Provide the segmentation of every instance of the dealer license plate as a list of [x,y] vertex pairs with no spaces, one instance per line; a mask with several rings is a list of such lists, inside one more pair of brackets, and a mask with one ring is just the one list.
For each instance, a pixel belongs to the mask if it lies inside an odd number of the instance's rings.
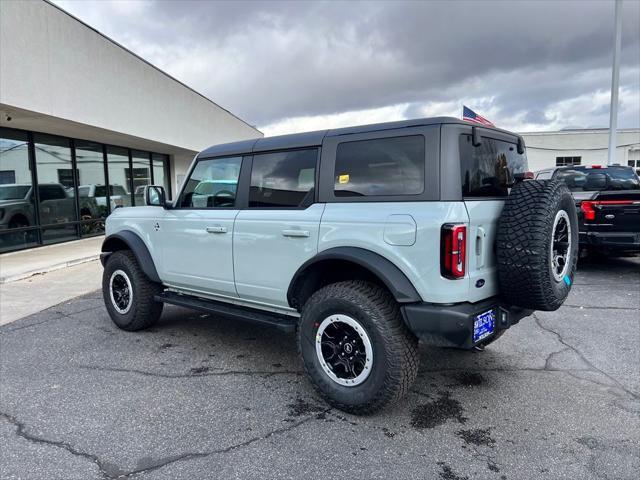
[[473,336],[473,342],[476,343],[480,341],[494,333],[495,327],[495,323],[496,315],[494,310],[490,310],[476,316],[474,321]]

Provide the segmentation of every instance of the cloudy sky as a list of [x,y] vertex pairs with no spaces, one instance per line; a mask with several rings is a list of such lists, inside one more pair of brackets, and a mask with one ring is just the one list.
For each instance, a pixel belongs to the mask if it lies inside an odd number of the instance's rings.
[[[116,1],[80,1],[54,0],[61,7],[258,128],[268,135],[425,116],[446,115],[460,117],[463,103],[500,126],[519,131],[552,130],[569,127],[599,127],[608,126],[614,15],[613,1],[519,1],[505,2],[462,1],[306,3],[298,2]],[[619,127],[640,127],[640,1],[624,0]]]

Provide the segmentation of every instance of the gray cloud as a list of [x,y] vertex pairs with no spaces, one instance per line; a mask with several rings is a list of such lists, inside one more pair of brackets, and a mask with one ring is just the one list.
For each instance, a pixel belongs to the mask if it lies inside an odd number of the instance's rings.
[[[340,2],[320,3],[298,2],[239,2],[169,1],[129,4],[101,2],[59,2],[61,6],[253,124],[265,125],[290,117],[322,115],[408,103],[405,115],[413,116],[430,104],[466,101],[489,109],[498,120],[515,128],[524,125],[544,125],[549,122],[588,125],[607,123],[600,103],[579,113],[569,110],[573,104],[582,105],[580,98],[609,90],[613,24],[613,3],[608,1],[520,2]],[[624,2],[621,114],[620,127],[638,126],[640,119],[639,95],[640,83],[640,2]]]

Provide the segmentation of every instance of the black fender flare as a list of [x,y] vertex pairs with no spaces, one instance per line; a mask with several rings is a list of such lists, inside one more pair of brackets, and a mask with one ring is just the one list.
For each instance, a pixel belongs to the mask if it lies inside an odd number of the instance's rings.
[[137,261],[145,275],[153,282],[161,283],[155,265],[147,247],[143,240],[135,233],[129,230],[123,230],[106,237],[102,245],[100,259],[103,266],[104,266],[108,257],[114,252],[122,249],[123,242],[128,249],[132,251],[135,256]]
[[341,260],[354,263],[368,270],[378,278],[388,289],[398,303],[414,303],[423,301],[408,277],[392,262],[381,255],[366,249],[357,247],[336,247],[322,251],[304,263],[295,273],[289,285],[287,293],[287,298],[289,305],[295,305],[294,296],[301,282],[304,282],[305,275],[314,265],[327,260]]

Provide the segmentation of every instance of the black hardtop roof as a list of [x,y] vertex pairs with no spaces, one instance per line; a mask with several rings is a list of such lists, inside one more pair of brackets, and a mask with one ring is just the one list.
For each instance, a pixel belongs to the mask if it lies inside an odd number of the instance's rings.
[[442,124],[459,124],[499,131],[511,135],[518,135],[511,132],[497,128],[474,124],[452,117],[433,117],[416,119],[340,128],[260,138],[211,146],[200,153],[197,158],[238,155],[247,153],[321,146],[323,138],[343,135],[412,127]]

